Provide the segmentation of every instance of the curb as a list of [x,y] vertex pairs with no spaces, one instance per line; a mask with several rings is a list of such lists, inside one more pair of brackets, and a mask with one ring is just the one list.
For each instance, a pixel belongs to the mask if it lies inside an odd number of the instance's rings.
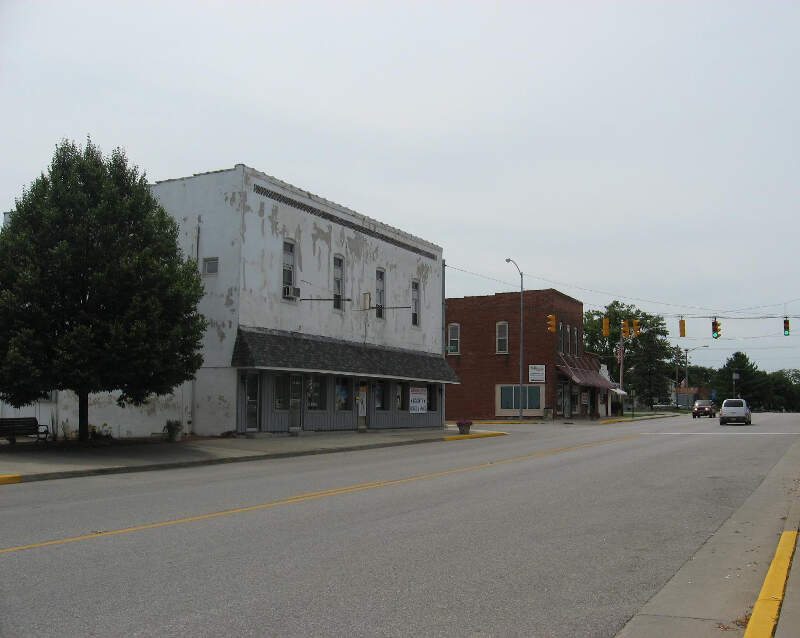
[[402,446],[470,438],[481,438],[506,435],[506,432],[485,432],[477,434],[445,436],[415,440],[396,441],[331,448],[319,448],[307,450],[259,454],[188,461],[181,461],[140,465],[111,467],[30,474],[16,474],[0,475],[0,485],[14,484],[71,478],[186,468],[296,457]]

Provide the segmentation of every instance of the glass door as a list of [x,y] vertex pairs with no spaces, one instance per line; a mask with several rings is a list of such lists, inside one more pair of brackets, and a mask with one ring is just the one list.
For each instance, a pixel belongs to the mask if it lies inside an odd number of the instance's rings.
[[245,381],[246,407],[246,429],[249,431],[258,431],[260,423],[259,415],[260,411],[260,385],[259,380],[261,376],[257,373],[247,373]]
[[296,374],[291,374],[290,379],[289,408],[290,412],[290,426],[298,428],[302,428],[302,392],[303,386],[302,379],[302,375]]

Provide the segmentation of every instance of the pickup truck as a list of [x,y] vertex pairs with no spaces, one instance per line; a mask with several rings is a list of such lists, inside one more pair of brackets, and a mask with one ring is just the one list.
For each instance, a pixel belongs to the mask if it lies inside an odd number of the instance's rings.
[[747,425],[751,425],[751,412],[745,400],[741,399],[726,399],[723,403],[719,412],[719,421],[720,425],[736,421],[741,422]]

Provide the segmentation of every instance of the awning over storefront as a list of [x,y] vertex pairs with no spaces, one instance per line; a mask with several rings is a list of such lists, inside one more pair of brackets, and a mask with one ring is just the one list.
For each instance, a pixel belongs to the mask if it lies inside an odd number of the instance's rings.
[[583,357],[576,357],[568,359],[560,354],[560,359],[561,363],[557,364],[558,370],[577,385],[607,389],[614,389],[614,384],[603,376],[595,369],[593,369],[593,361],[587,359]]
[[231,363],[233,367],[361,376],[441,383],[460,383],[458,377],[441,355],[356,343],[316,336],[261,328],[239,327]]

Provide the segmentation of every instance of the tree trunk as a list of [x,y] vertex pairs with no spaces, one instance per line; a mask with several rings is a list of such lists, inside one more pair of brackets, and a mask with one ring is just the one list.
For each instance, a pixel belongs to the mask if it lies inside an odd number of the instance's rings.
[[78,391],[79,407],[79,441],[88,441],[89,437],[88,412],[88,391],[82,390]]

